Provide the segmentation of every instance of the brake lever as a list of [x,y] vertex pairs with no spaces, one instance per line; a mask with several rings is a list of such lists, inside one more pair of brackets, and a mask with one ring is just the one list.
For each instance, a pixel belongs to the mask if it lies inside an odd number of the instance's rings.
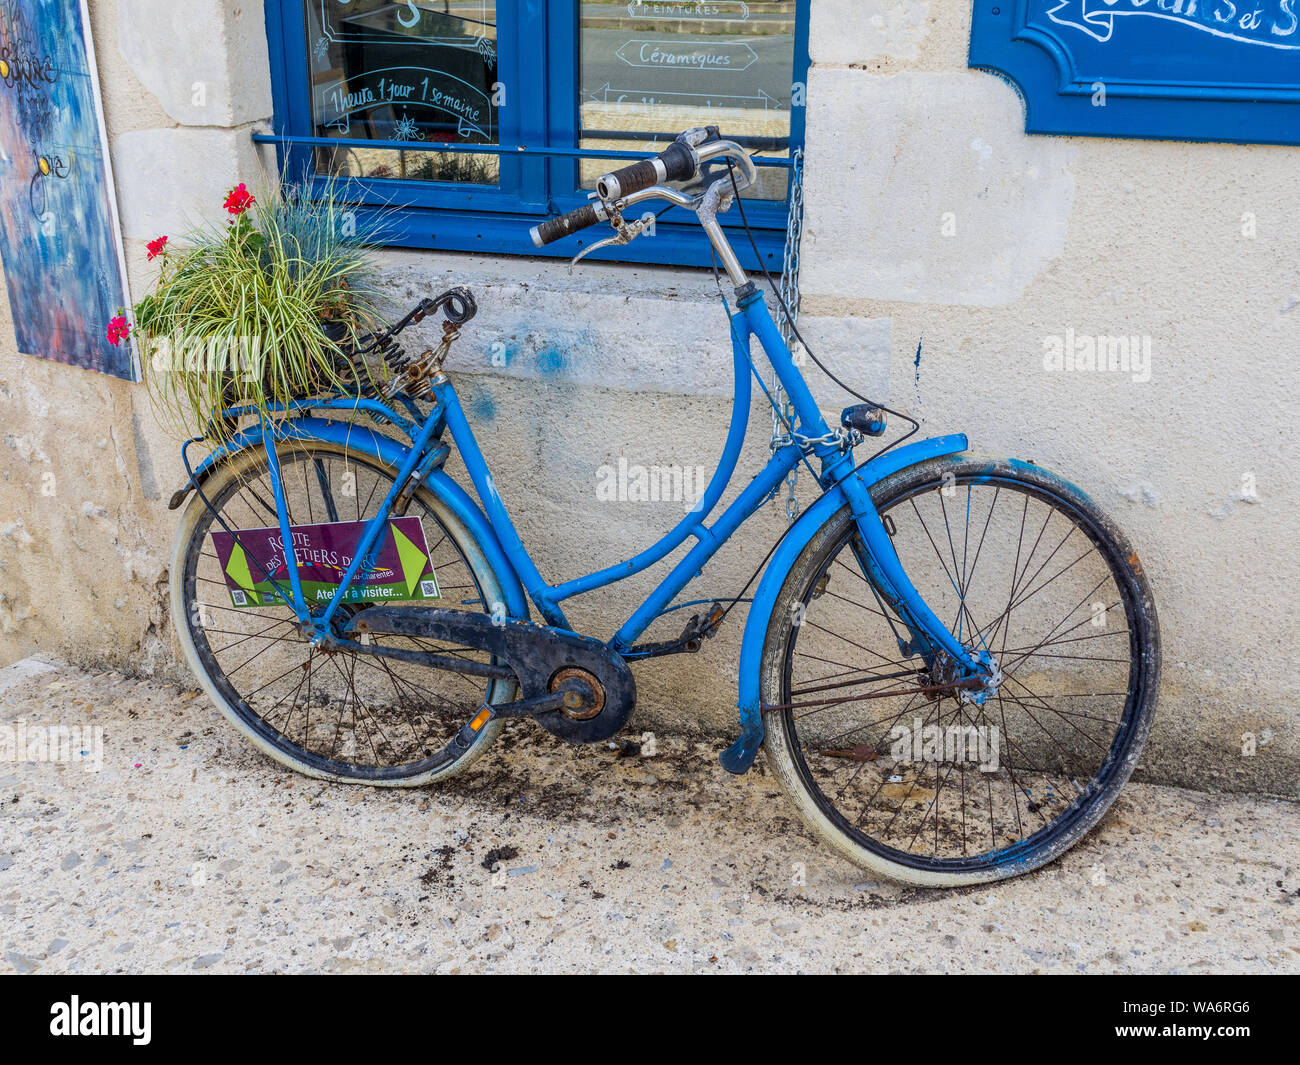
[[591,253],[601,248],[616,245],[626,245],[654,226],[655,218],[654,213],[647,211],[636,221],[629,223],[624,220],[620,208],[609,204],[607,210],[611,227],[616,230],[615,235],[588,246],[570,261],[568,269],[570,275],[578,262]]

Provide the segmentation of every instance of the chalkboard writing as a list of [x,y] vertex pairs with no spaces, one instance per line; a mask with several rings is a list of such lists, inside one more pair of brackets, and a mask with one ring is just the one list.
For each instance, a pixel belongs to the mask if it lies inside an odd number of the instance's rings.
[[496,143],[496,29],[486,3],[458,3],[455,13],[436,11],[407,0],[397,3],[378,3],[373,0],[343,3],[338,0],[304,0],[313,20],[313,110],[318,128],[325,135],[362,139]]

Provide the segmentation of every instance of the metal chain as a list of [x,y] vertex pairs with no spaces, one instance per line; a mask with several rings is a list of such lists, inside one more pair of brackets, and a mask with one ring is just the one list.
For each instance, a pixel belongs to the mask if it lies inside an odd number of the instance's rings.
[[[797,147],[792,156],[791,180],[787,231],[782,272],[779,291],[792,319],[797,319],[800,298],[799,289],[800,247],[803,224],[803,149]],[[792,440],[795,414],[793,406],[774,370],[772,382],[772,435],[769,447],[773,453]],[[795,464],[787,478],[788,492],[785,509],[788,521],[793,522],[799,513],[799,502],[796,495],[799,467]],[[782,337],[795,355],[796,364],[800,363],[800,354],[795,347],[799,342],[794,334],[794,322],[781,315],[779,326]]]

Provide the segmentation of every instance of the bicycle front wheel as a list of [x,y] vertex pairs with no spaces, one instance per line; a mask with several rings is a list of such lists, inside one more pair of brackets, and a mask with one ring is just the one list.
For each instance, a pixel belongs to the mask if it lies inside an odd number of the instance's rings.
[[1002,675],[994,690],[980,695],[942,687],[953,678],[952,662],[909,654],[907,631],[875,595],[858,560],[865,549],[849,509],[842,509],[815,535],[791,569],[766,639],[761,680],[768,762],[812,830],[839,853],[866,868],[901,881],[924,886],[962,885],[1001,879],[1037,868],[1066,851],[1097,823],[1133,770],[1155,714],[1160,662],[1158,624],[1149,586],[1136,555],[1112,522],[1076,487],[1030,464],[962,456],[921,463],[884,480],[871,491],[905,569],[919,593],[968,650],[989,655]]
[[[430,669],[389,658],[313,648],[297,633],[297,617],[288,605],[235,606],[228,591],[211,535],[219,526],[196,492],[185,511],[176,538],[171,574],[172,617],[185,658],[219,709],[246,738],[267,755],[311,777],[392,786],[414,786],[433,782],[466,768],[490,746],[502,728],[502,720],[489,720],[464,750],[450,742],[484,703],[505,703],[515,698],[516,683]],[[397,472],[378,461],[325,442],[313,441],[280,446],[281,479],[292,525],[367,520],[378,512]],[[421,519],[444,607],[489,612],[504,599],[499,581],[467,528],[432,492],[420,487],[405,512]],[[278,522],[264,448],[258,446],[224,461],[202,487],[214,510],[231,530],[273,527]],[[375,634],[373,641],[414,651],[435,651],[481,662],[493,661],[488,653],[423,638]],[[352,616],[371,606],[348,603],[339,609]]]

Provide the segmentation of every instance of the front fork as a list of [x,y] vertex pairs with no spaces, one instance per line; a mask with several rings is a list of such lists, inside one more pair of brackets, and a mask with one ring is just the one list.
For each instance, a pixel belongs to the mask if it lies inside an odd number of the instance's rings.
[[996,667],[987,652],[966,647],[926,603],[907,575],[893,545],[892,539],[871,497],[868,485],[855,470],[840,482],[855,519],[860,537],[853,545],[854,556],[885,609],[894,611],[908,633],[906,639],[895,630],[902,658],[919,655],[932,675],[940,658],[945,655],[953,662],[952,674],[955,681],[989,677]]

